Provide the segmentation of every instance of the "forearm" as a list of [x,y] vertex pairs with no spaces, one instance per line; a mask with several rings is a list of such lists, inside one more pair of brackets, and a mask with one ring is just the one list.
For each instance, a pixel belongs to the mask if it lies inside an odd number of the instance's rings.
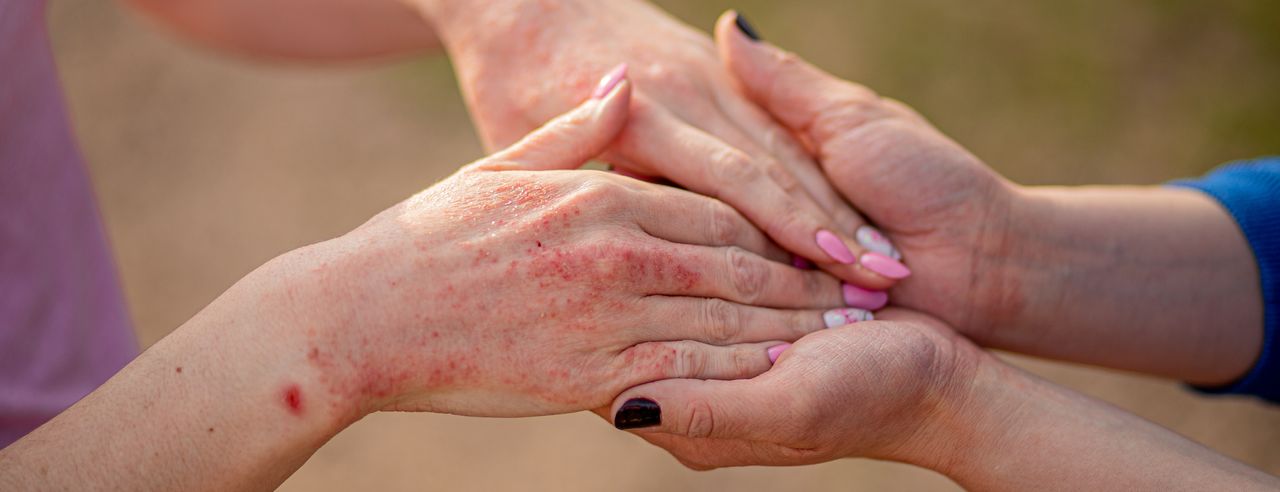
[[1238,378],[1250,368],[1261,348],[1263,316],[1258,274],[1250,248],[1229,214],[1211,198],[1195,191],[1168,188],[1094,187],[1086,188],[1027,188],[1010,216],[1008,232],[1002,243],[998,305],[984,344],[1031,354],[1165,376],[1202,384],[1223,384]]
[[416,10],[399,0],[125,0],[130,4],[183,35],[216,49],[257,58],[315,61],[354,60],[436,52],[441,46],[430,25]]
[[284,320],[290,319],[282,261],[276,260],[244,279],[168,337],[160,341],[95,392],[21,440],[0,452],[0,489],[76,489],[92,483],[95,488],[118,490],[269,490],[278,485],[330,437],[361,414],[325,390],[327,374],[308,362],[304,330]]
[[914,462],[937,469],[970,490],[1272,490],[1280,483],[1273,477],[1235,461],[1150,422],[1112,406],[1058,386],[988,357],[970,386],[944,422],[932,454]]

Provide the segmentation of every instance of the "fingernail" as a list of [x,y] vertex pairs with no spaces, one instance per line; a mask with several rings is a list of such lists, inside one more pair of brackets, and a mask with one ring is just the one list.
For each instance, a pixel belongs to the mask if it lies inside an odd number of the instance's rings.
[[827,230],[823,229],[818,231],[816,235],[816,241],[819,247],[834,260],[843,264],[852,264],[857,260],[852,252],[839,237]]
[[762,39],[741,13],[735,13],[735,23],[738,29],[747,37],[754,41],[759,41]]
[[592,96],[593,99],[601,99],[610,94],[613,90],[626,76],[628,67],[626,63],[622,63],[615,67],[602,78],[596,88]]
[[823,315],[824,322],[827,328],[835,328],[863,321],[869,321],[874,320],[874,315],[868,310],[852,308],[840,308],[825,312]]
[[643,398],[637,398],[626,401],[616,412],[614,422],[615,427],[620,430],[657,426],[661,424],[661,408],[655,401]]
[[901,260],[901,255],[899,252],[885,236],[876,228],[869,226],[862,226],[855,232],[855,240],[866,249],[888,256],[896,260]]
[[885,306],[888,301],[888,292],[867,290],[850,284],[842,284],[842,294],[847,306],[869,310],[876,310]]
[[891,279],[900,279],[908,277],[911,273],[910,269],[900,262],[882,254],[874,252],[869,252],[862,255],[860,261],[861,265],[871,271]]
[[786,350],[792,345],[788,343],[774,346],[767,349],[767,354],[771,363],[775,363],[782,353],[786,351]]
[[800,256],[793,254],[791,263],[793,267],[800,269],[807,270],[813,270],[815,267],[813,263],[806,259]]

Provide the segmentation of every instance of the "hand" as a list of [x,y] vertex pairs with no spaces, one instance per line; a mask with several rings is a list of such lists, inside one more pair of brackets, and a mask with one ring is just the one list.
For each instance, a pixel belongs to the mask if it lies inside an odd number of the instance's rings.
[[718,22],[717,35],[722,57],[747,94],[810,144],[831,181],[846,198],[888,233],[919,273],[893,290],[895,303],[935,315],[981,345],[1049,357],[1176,378],[1200,384],[1221,385],[1238,379],[1250,369],[1262,346],[1262,314],[1257,267],[1239,227],[1215,200],[1195,191],[1154,187],[1076,188],[1020,187],[1006,181],[903,104],[881,98],[866,88],[833,77],[770,45],[751,41],[734,28],[731,13]]
[[983,330],[1015,305],[1006,306],[997,271],[1005,252],[1000,249],[1017,189],[902,103],[882,98],[865,87],[837,79],[770,45],[752,41],[735,29],[731,12],[717,22],[716,34],[721,56],[748,95],[769,111],[778,121],[807,139],[832,184],[868,218],[877,224],[911,262],[916,275],[893,290],[895,304],[932,313],[979,341],[985,341]]
[[981,358],[990,357],[932,317],[898,309],[887,309],[875,320],[810,334],[785,350],[771,370],[751,380],[726,381],[665,380],[630,389],[618,397],[612,407],[599,412],[618,427],[634,429],[639,436],[671,452],[682,464],[697,469],[752,465],[796,465],[818,463],[846,457],[869,457],[919,463],[933,455],[947,419],[958,411]]
[[813,464],[849,457],[884,459],[917,465],[945,475],[969,490],[1191,489],[1272,490],[1277,479],[1217,453],[1129,413],[1055,385],[1003,363],[929,316],[895,308],[880,312],[879,319],[809,334],[784,351],[771,370],[752,379],[729,381],[663,380],[627,390],[599,414],[673,454],[684,465],[701,470],[732,466]]
[[785,254],[727,205],[692,193],[600,172],[543,170],[576,166],[600,152],[626,122],[630,84],[613,79],[610,91],[552,122],[510,148],[468,166],[450,178],[384,212],[347,235],[311,251],[306,264],[319,264],[309,278],[321,289],[319,305],[307,306],[324,315],[316,324],[329,327],[310,341],[310,361],[333,373],[328,389],[338,397],[364,402],[364,409],[424,410],[479,415],[515,416],[567,412],[603,406],[627,386],[670,377],[729,379],[754,376],[771,366],[765,349],[824,327],[821,308],[840,306],[839,282],[823,273],[791,268]]
[[[873,254],[853,238],[864,221],[835,193],[801,145],[738,92],[719,63],[709,39],[645,3],[633,0],[489,0],[485,1],[415,0],[447,46],[481,135],[490,148],[506,145],[542,122],[590,94],[597,74],[626,61],[638,90],[627,127],[609,147],[604,159],[631,174],[664,177],[690,190],[720,199],[735,207],[780,245],[844,280],[871,289],[885,289],[911,272],[894,259]],[[896,256],[891,248],[879,251]]]

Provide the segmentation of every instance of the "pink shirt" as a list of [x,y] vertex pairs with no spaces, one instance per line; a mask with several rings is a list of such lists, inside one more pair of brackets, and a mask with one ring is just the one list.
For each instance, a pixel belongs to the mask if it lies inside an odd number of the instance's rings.
[[136,355],[137,348],[88,176],[72,136],[47,34],[44,0],[0,0],[0,447],[5,446],[51,418],[104,382]]

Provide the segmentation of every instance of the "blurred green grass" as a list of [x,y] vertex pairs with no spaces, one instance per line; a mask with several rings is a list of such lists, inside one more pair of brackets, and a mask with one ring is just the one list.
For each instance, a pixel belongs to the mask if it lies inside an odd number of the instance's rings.
[[[737,9],[746,15],[767,40],[794,51],[823,68],[914,106],[943,130],[1011,179],[1028,184],[1148,183],[1201,173],[1228,160],[1280,153],[1280,2],[1232,0],[1219,2],[1143,0],[1120,2],[1093,0],[1071,2],[974,0],[963,2],[936,0],[679,1],[665,0],[655,2],[689,24],[706,32],[723,10]],[[456,94],[446,60],[415,61],[407,72],[416,94],[432,94],[436,106],[440,94]]]

